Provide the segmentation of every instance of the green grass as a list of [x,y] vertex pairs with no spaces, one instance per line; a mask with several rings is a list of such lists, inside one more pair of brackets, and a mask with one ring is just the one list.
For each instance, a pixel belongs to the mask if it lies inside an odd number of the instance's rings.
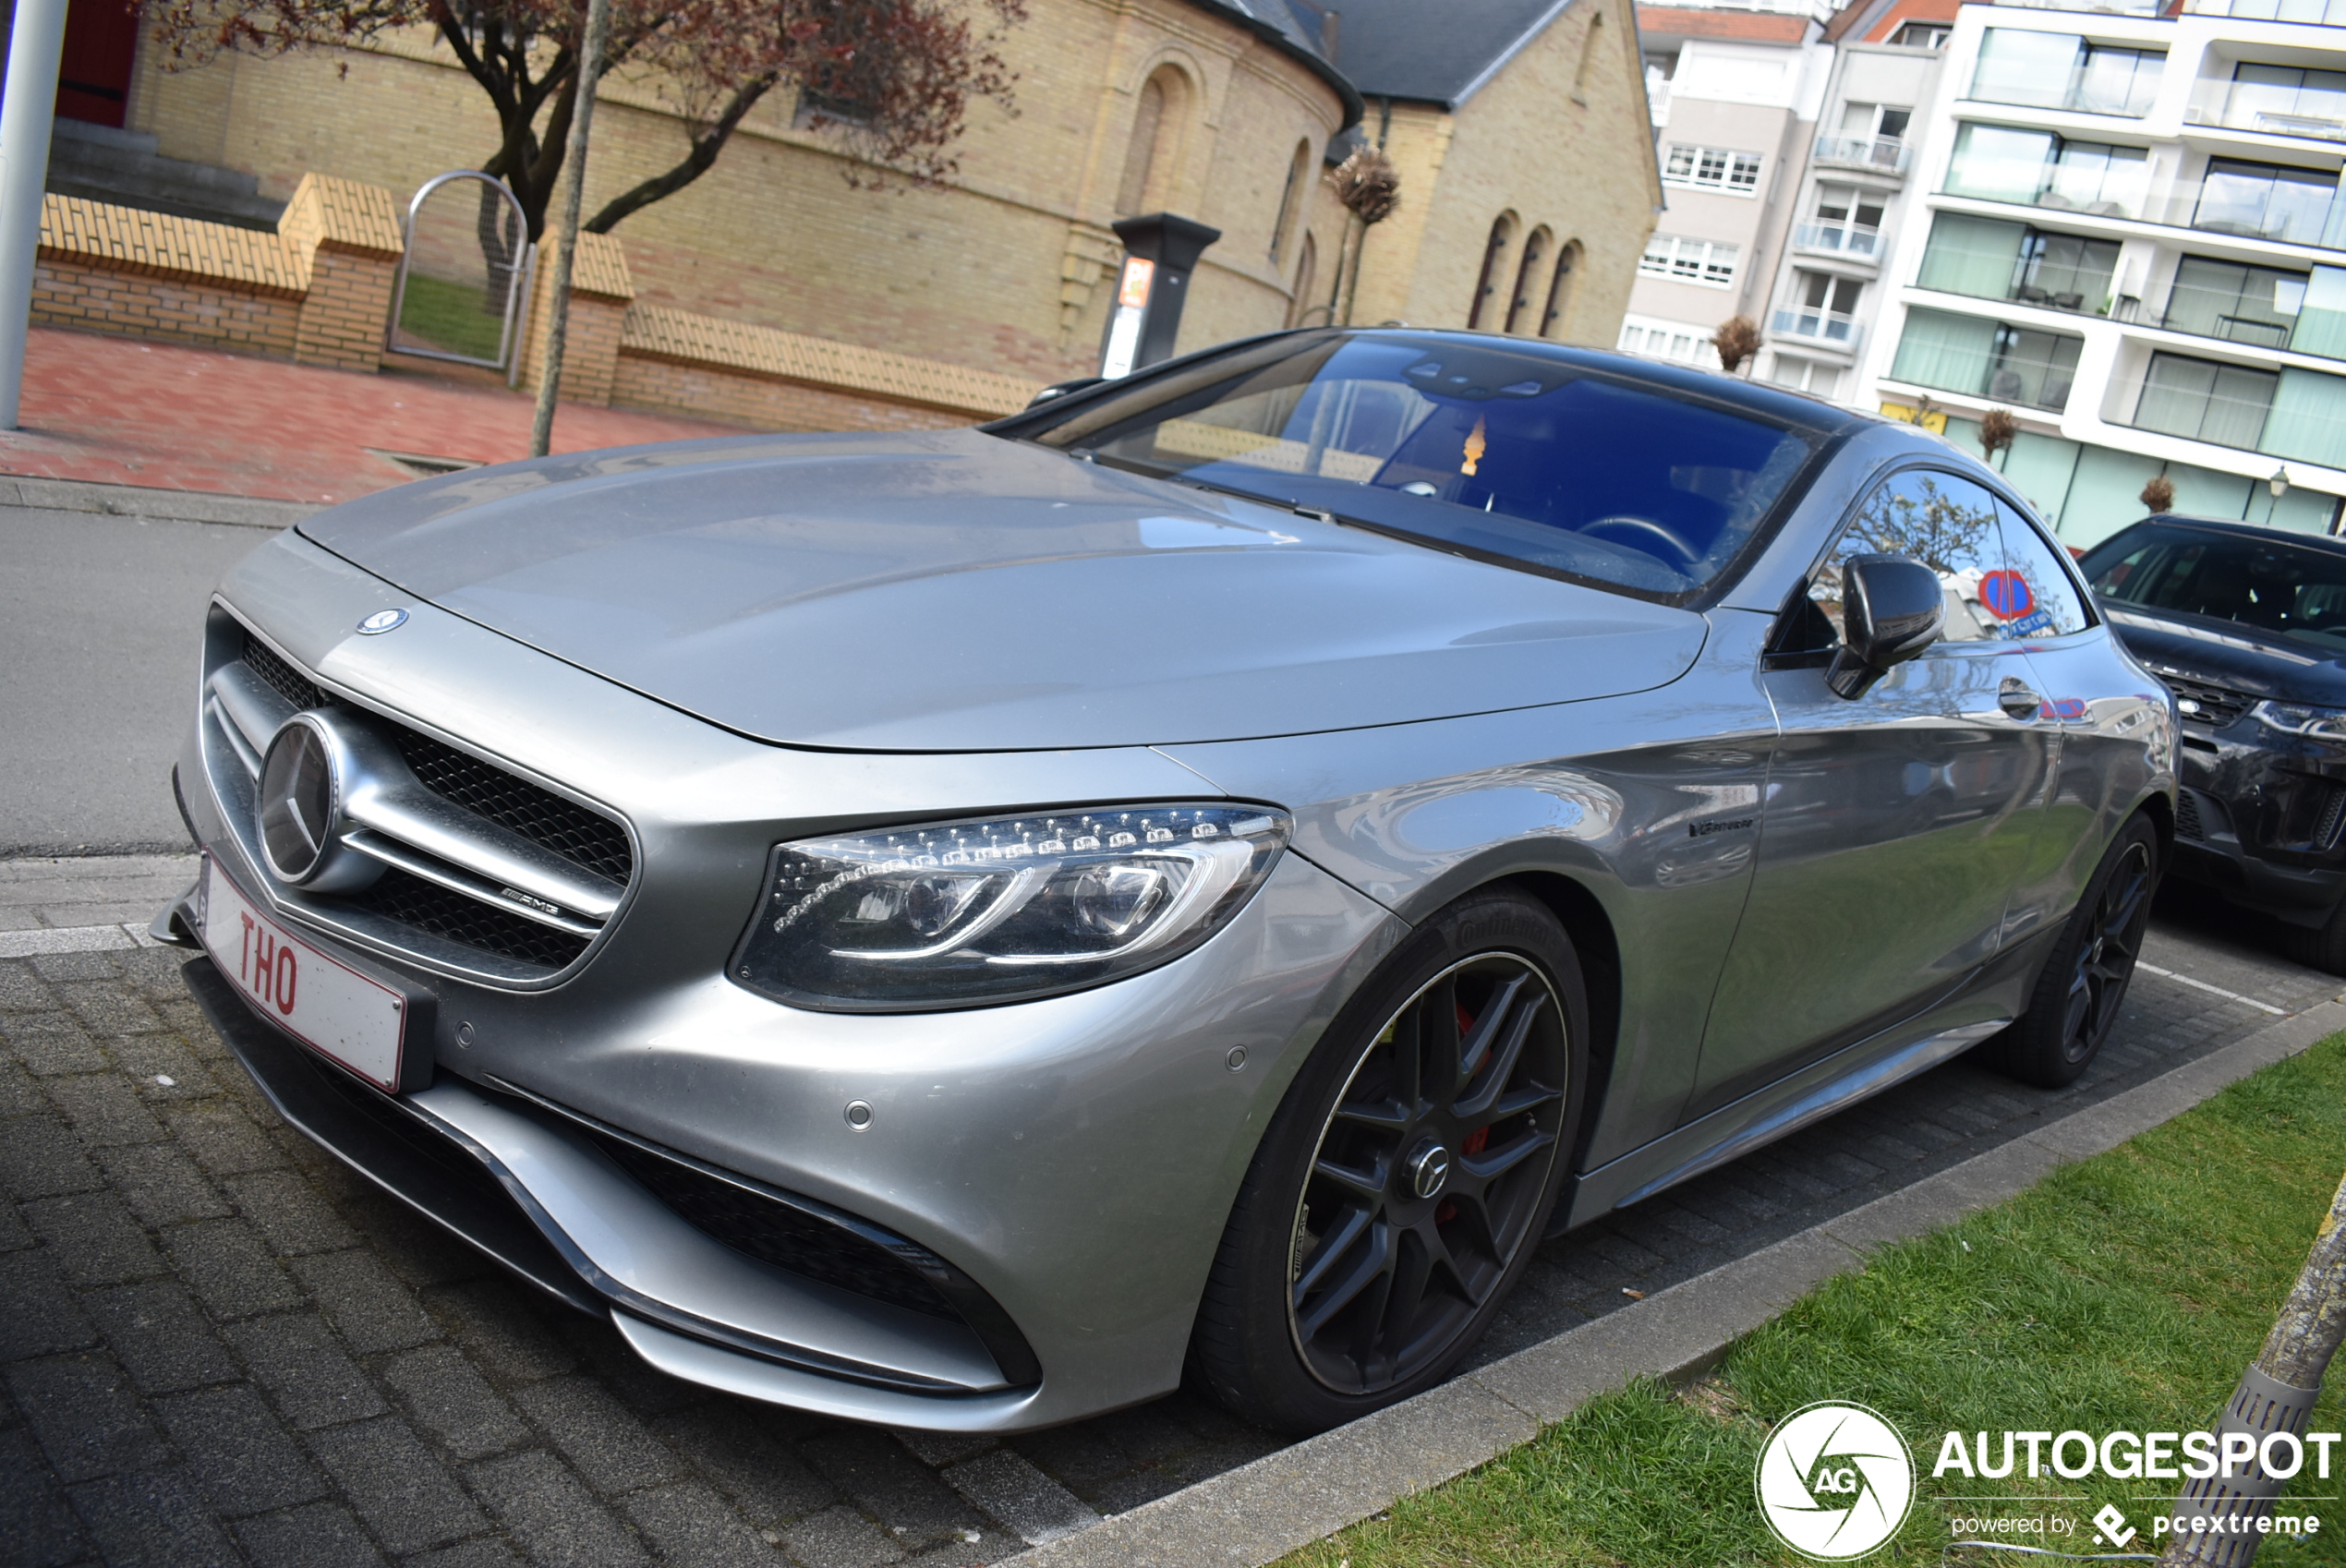
[[436,278],[411,271],[406,278],[398,323],[402,332],[429,347],[487,360],[497,358],[502,317],[483,313],[481,287]]
[[[1753,1465],[1772,1422],[1817,1399],[1856,1400],[1884,1414],[1905,1434],[1917,1460],[1917,1502],[1902,1534],[1867,1562],[2026,1564],[2057,1560],[1948,1548],[1950,1516],[1995,1505],[1939,1502],[1943,1493],[2084,1493],[2082,1504],[2002,1506],[1998,1513],[2063,1512],[2081,1521],[2113,1502],[2143,1533],[2129,1549],[2150,1551],[2146,1518],[2180,1482],[1929,1478],[1943,1431],[2010,1430],[2204,1429],[2267,1332],[2346,1167],[2346,1034],[2239,1083],[2186,1115],[1948,1230],[1884,1250],[1862,1271],[1829,1282],[1773,1322],[1738,1341],[1713,1375],[1683,1393],[1649,1381],[1593,1401],[1522,1448],[1284,1561],[1293,1568],[1558,1568],[1580,1563],[1656,1568],[1798,1562],[1768,1535],[1752,1496]],[[2346,1561],[2346,1502],[2307,1502],[2326,1527],[2304,1543],[2267,1537],[2256,1561],[2278,1567]],[[2312,1429],[2346,1429],[2345,1380],[2333,1374]],[[2317,1482],[2309,1465],[2294,1493],[2346,1494],[2346,1462]],[[2071,1540],[2013,1538],[2076,1552],[2099,1551],[2086,1526]]]

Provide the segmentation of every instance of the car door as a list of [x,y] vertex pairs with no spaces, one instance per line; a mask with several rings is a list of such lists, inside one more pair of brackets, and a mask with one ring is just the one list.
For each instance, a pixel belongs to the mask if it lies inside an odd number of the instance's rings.
[[[1996,500],[1984,487],[1949,472],[1917,467],[1888,476],[1867,496],[1811,577],[1807,597],[1786,613],[1759,679],[1776,710],[1780,730],[1770,773],[1749,899],[1714,995],[1687,1120],[1705,1114],[1929,1006],[1998,952],[2010,895],[2027,867],[2060,729],[2044,718],[2028,657],[1990,605],[2002,603],[2004,559]],[[1824,668],[1841,637],[1839,589],[1848,557],[1870,553],[1909,555],[1938,572],[1949,599],[1942,640],[1851,701],[1826,686]]]

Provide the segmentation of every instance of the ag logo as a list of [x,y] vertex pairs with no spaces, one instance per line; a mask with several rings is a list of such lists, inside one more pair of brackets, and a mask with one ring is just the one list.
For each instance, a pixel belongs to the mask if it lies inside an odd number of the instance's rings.
[[1841,1561],[1863,1556],[1887,1542],[1903,1525],[1914,1497],[1914,1464],[1903,1438],[1883,1417],[1862,1405],[1821,1401],[1799,1410],[1777,1426],[1761,1452],[1755,1477],[1755,1490],[1762,1515],[1780,1541],[1799,1554],[1820,1561]]

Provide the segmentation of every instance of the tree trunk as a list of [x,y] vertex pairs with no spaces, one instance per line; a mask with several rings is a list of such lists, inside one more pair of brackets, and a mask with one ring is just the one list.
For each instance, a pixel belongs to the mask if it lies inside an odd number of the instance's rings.
[[[2260,1442],[2267,1433],[2285,1431],[2301,1439],[2328,1365],[2346,1335],[2346,1181],[2341,1183],[2298,1278],[2266,1341],[2214,1428],[2219,1447],[2228,1434],[2243,1434]],[[2287,1482],[2266,1475],[2259,1454],[2229,1478],[2222,1474],[2188,1483],[2173,1512],[2184,1527],[2172,1536],[2159,1562],[2163,1568],[2238,1568],[2252,1562],[2262,1538],[2253,1521],[2268,1514]],[[2211,1527],[2196,1534],[2189,1529],[2194,1518],[2206,1518]],[[2248,1522],[2243,1532],[2234,1521]]]
[[677,193],[707,171],[744,115],[779,80],[777,73],[769,73],[739,88],[717,121],[701,135],[692,138],[687,157],[663,174],[642,182],[610,200],[584,227],[588,233],[606,234],[635,211]]

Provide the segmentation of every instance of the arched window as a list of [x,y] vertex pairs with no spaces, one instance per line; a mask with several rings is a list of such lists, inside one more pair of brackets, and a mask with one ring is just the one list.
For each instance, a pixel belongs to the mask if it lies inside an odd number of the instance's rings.
[[1542,318],[1539,333],[1544,339],[1557,336],[1572,304],[1578,265],[1583,253],[1582,243],[1576,239],[1567,243],[1558,254],[1549,288],[1546,307]]
[[1313,291],[1316,281],[1316,245],[1314,236],[1308,232],[1302,235],[1293,292],[1286,323],[1290,328],[1305,324],[1304,317],[1314,308]]
[[1269,257],[1275,265],[1280,260],[1288,237],[1291,224],[1300,217],[1306,203],[1312,152],[1310,141],[1306,140],[1298,143],[1288,172],[1271,239]]
[[1167,201],[1179,151],[1188,95],[1187,80],[1177,67],[1165,65],[1153,73],[1141,89],[1116,206],[1121,215],[1158,210]]
[[1504,331],[1510,334],[1530,331],[1537,320],[1535,299],[1547,281],[1543,267],[1554,243],[1552,232],[1543,225],[1532,231],[1525,245],[1506,313]]
[[1513,240],[1517,221],[1515,214],[1507,211],[1495,220],[1490,234],[1469,316],[1468,326],[1469,330],[1481,329],[1487,321],[1495,322],[1502,315],[1498,293],[1506,278],[1506,253]]

